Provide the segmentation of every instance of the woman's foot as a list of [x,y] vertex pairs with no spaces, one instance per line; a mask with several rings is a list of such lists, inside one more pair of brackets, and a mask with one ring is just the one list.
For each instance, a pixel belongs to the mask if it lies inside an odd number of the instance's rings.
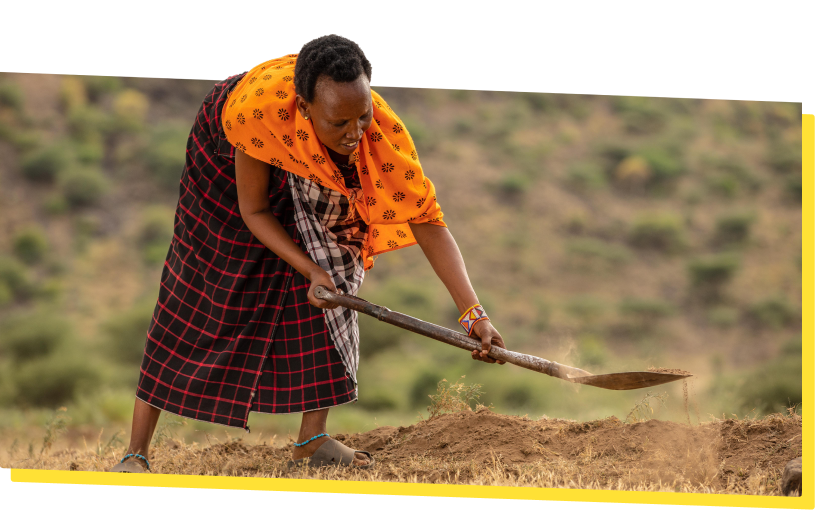
[[[328,436],[324,436],[307,443],[306,445],[293,447],[292,456],[292,460],[297,460],[310,457],[315,453],[317,449],[330,439]],[[357,452],[353,461],[353,465],[364,466],[370,463],[370,458],[363,453]]]
[[137,473],[148,472],[150,471],[148,465],[144,460],[134,457],[129,457],[124,462],[120,462],[107,471],[112,472],[120,472]]

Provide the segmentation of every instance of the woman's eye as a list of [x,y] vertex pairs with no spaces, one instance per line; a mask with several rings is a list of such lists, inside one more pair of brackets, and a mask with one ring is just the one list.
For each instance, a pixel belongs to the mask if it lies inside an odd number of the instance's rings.
[[341,127],[345,125],[347,121],[343,121],[343,122],[338,123],[334,123],[332,124],[336,127]]

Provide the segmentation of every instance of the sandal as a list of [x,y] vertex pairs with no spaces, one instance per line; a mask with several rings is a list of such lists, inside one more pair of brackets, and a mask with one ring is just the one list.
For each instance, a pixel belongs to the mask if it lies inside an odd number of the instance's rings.
[[[334,465],[339,466],[348,466],[361,469],[370,469],[375,463],[373,456],[367,451],[354,450],[334,439],[329,439],[317,449],[312,456],[301,459],[288,461],[288,467],[289,469],[306,464],[312,467],[318,467]],[[369,459],[369,463],[365,465],[354,465],[353,461],[356,453],[363,453],[367,455]]]
[[[109,472],[132,473],[145,473],[151,471],[149,461],[143,456],[139,454],[129,454],[121,459],[121,461],[116,465],[107,471]],[[135,462],[124,463],[131,457],[143,460],[148,465],[146,470],[139,462]]]

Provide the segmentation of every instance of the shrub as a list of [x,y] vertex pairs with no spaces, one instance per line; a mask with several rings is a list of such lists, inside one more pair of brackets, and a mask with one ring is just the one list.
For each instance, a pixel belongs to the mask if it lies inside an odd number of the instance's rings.
[[689,276],[692,290],[697,293],[697,296],[708,300],[720,299],[723,288],[734,276],[740,265],[739,258],[732,254],[724,253],[705,256],[694,259],[688,263]]
[[63,195],[69,206],[74,207],[80,207],[93,205],[99,202],[107,190],[108,186],[108,181],[99,169],[90,167],[80,167],[66,171],[60,178],[60,184]]
[[731,212],[718,217],[716,223],[716,231],[714,235],[714,243],[719,245],[740,244],[744,243],[748,240],[752,224],[756,221],[756,213],[740,211],[742,212]]
[[137,365],[141,363],[144,352],[147,333],[155,306],[151,303],[146,303],[135,306],[129,310],[110,317],[102,326],[102,330],[106,339],[105,344],[112,359],[123,363]]
[[573,189],[580,191],[585,191],[601,189],[606,186],[606,177],[602,168],[595,163],[587,162],[572,165],[567,172],[566,184]]
[[787,177],[784,187],[784,194],[787,199],[792,202],[798,203],[802,203],[802,176],[799,174],[797,175]]
[[85,106],[72,109],[67,117],[67,122],[69,133],[74,140],[85,142],[98,142],[103,132],[108,129],[109,121],[105,113],[97,107],[91,106]]
[[87,95],[85,85],[81,78],[76,76],[65,76],[62,80],[60,91],[60,102],[64,111],[70,113],[85,106],[87,102]]
[[2,81],[0,84],[0,106],[8,107],[18,111],[22,110],[23,106],[23,93],[19,86],[10,82]]
[[630,244],[637,248],[659,251],[665,253],[674,253],[683,249],[686,245],[684,230],[681,218],[671,214],[657,214],[655,215],[643,216],[635,220],[630,230],[628,239]]
[[500,402],[509,409],[522,409],[526,408],[532,404],[534,400],[534,394],[528,385],[521,383],[515,383],[503,392],[503,397]]
[[549,94],[523,92],[518,94],[533,111],[540,112],[551,110],[554,106],[552,98]]
[[453,124],[453,133],[460,136],[463,135],[468,135],[473,132],[474,128],[473,123],[470,119],[464,118],[457,118]]
[[792,145],[775,142],[769,146],[766,158],[767,163],[772,169],[781,174],[801,173],[802,169],[802,147],[800,143]]
[[15,315],[6,319],[0,332],[0,348],[4,354],[10,356],[17,362],[45,357],[53,353],[56,348],[63,344],[70,333],[70,324],[51,313],[43,312],[28,312]]
[[43,230],[37,226],[31,226],[21,230],[14,236],[13,247],[15,255],[21,260],[27,264],[32,265],[41,261],[48,248],[48,244],[46,236]]
[[761,413],[784,412],[789,406],[802,403],[802,367],[801,336],[787,342],[782,348],[778,356],[746,375],[744,382],[739,389],[739,395],[743,408],[747,411],[754,409]]
[[602,339],[592,335],[586,335],[579,338],[578,353],[578,358],[580,366],[603,367],[608,359],[608,352]]
[[113,109],[114,115],[112,127],[117,131],[132,132],[140,131],[144,126],[145,119],[149,108],[149,99],[145,95],[138,91],[133,89],[126,89],[117,94],[113,104]]
[[643,323],[654,322],[659,319],[674,315],[675,309],[671,303],[658,299],[626,298],[620,303],[619,308],[621,314],[631,317]]
[[151,141],[143,152],[144,162],[148,170],[156,180],[160,184],[167,190],[177,191],[180,179],[186,160],[186,146],[190,130],[186,127],[165,125],[157,128],[151,137]]
[[366,392],[359,398],[358,403],[361,408],[371,411],[378,411],[391,410],[397,408],[397,402],[386,389],[372,389],[370,393]]
[[648,163],[652,173],[652,177],[649,184],[659,186],[670,184],[686,172],[679,149],[671,148],[650,147],[638,151],[639,155]]
[[774,329],[780,329],[794,323],[799,316],[796,311],[786,298],[782,296],[774,296],[758,301],[749,308],[748,315],[757,326]]
[[122,88],[122,83],[120,77],[104,76],[84,76],[83,78],[87,91],[88,97],[91,101],[96,102],[104,95],[116,92]]
[[18,261],[8,257],[0,257],[0,280],[12,293],[17,299],[24,299],[33,295],[33,286],[29,278],[26,268]]
[[635,134],[648,134],[660,131],[666,125],[666,115],[660,108],[658,104],[653,98],[641,97],[617,97],[612,100],[612,106],[621,116],[625,127],[628,132]]
[[574,297],[568,300],[565,305],[565,310],[571,315],[586,323],[594,322],[600,318],[606,311],[606,305],[601,299],[588,295]]
[[44,149],[36,151],[23,159],[21,163],[21,169],[24,177],[32,181],[46,182],[51,181],[71,164],[71,158],[69,153],[64,146],[53,145]]
[[733,175],[711,175],[706,178],[708,189],[721,196],[728,198],[734,198],[738,194],[740,186],[739,187],[739,182]]
[[407,130],[419,154],[426,154],[435,150],[438,146],[439,137],[433,136],[424,123],[417,119],[412,117],[404,117],[402,119]]
[[137,238],[137,242],[141,249],[146,260],[151,263],[162,261],[164,260],[173,235],[174,210],[160,206],[151,206],[144,211],[142,217]]
[[737,324],[739,319],[739,311],[737,308],[726,306],[713,306],[707,312],[707,319],[709,323],[717,327],[724,328],[728,328]]
[[507,174],[502,177],[498,184],[498,190],[502,193],[510,197],[517,197],[527,191],[530,185],[529,180],[523,175],[511,173],[513,174]]
[[567,240],[565,248],[571,262],[576,262],[580,265],[603,264],[609,267],[616,267],[628,263],[631,259],[631,252],[623,246],[605,242],[597,239],[586,238],[582,239]]
[[15,380],[17,389],[16,402],[22,407],[56,407],[67,403],[75,398],[80,390],[88,390],[99,382],[99,373],[93,366],[79,358],[52,355],[46,358],[30,361],[19,366],[15,371]]
[[441,376],[435,372],[425,371],[419,373],[412,382],[409,393],[409,399],[412,408],[423,407],[428,401],[427,399],[431,396],[440,384]]

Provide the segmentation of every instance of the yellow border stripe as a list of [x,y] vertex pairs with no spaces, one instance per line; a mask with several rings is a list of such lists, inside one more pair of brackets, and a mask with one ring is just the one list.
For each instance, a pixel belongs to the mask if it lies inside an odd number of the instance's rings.
[[802,186],[803,192],[802,223],[802,395],[802,464],[802,500],[806,500],[808,509],[815,507],[815,495],[812,488],[815,488],[815,478],[813,458],[815,431],[812,420],[815,403],[814,389],[815,373],[813,365],[815,349],[815,281],[813,269],[815,260],[815,114],[802,115]]

